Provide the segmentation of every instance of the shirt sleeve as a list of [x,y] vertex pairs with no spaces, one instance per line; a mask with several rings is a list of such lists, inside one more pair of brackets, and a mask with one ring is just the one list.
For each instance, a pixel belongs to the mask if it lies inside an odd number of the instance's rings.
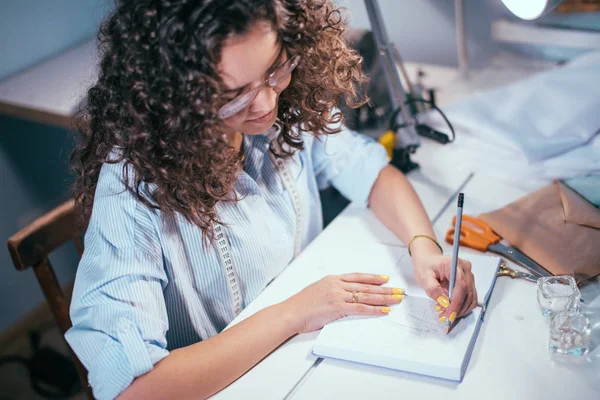
[[64,335],[67,341],[88,371],[88,381],[97,399],[113,399],[129,386],[135,378],[151,370],[155,363],[168,355],[166,336],[168,321],[163,291],[168,282],[163,266],[161,246],[150,216],[151,211],[140,203],[126,190],[120,178],[122,165],[104,165],[101,172],[94,202],[93,211],[85,237],[85,250],[78,268],[70,311],[73,327]]
[[359,204],[366,205],[372,187],[381,171],[388,163],[387,154],[383,146],[366,136],[343,127],[340,133],[325,136],[315,137],[312,144],[312,156],[313,166],[319,189],[323,190],[332,185],[342,193],[348,199]]

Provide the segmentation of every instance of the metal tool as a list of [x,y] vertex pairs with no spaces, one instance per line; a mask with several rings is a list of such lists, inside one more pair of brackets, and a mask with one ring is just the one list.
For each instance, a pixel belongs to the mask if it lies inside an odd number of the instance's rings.
[[[490,251],[502,255],[507,258],[524,267],[534,275],[540,277],[553,276],[536,262],[512,246],[501,243],[502,238],[498,235],[484,222],[476,218],[464,215],[460,232],[460,244],[483,252]],[[446,234],[446,241],[453,244],[453,237],[455,229],[451,227]],[[453,227],[455,224],[455,216],[452,222]]]
[[377,1],[378,0],[365,0],[365,4],[372,29],[374,37],[378,45],[385,76],[390,92],[390,101],[394,110],[400,111],[396,116],[400,121],[401,128],[397,132],[397,145],[407,149],[412,153],[416,148],[420,146],[420,140],[415,127],[415,118],[410,114],[409,109],[405,104],[407,97],[397,67],[398,64],[402,64],[397,51],[394,51],[394,45],[389,39]]
[[502,260],[497,276],[508,276],[514,279],[516,278],[520,279],[524,279],[532,282],[537,283],[538,277],[534,275],[514,270],[506,266],[506,261]]
[[[372,31],[378,50],[381,63],[389,92],[389,100],[393,110],[389,122],[391,135],[386,133],[385,141],[394,143],[386,148],[391,153],[391,163],[405,173],[417,168],[418,164],[411,161],[410,157],[421,144],[420,136],[427,137],[445,145],[454,140],[454,131],[450,123],[440,110],[430,101],[426,101],[413,92],[414,87],[412,86],[399,52],[388,36],[381,11],[377,0],[364,0]],[[448,124],[453,138],[448,135],[433,128],[417,120],[419,107],[413,107],[417,112],[413,115],[411,105],[429,104],[435,109],[440,112]]]

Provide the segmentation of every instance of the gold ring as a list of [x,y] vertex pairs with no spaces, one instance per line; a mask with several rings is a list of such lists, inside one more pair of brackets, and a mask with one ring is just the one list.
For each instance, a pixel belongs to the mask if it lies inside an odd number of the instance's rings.
[[352,291],[352,301],[353,303],[357,303],[358,301],[358,292],[354,291]]

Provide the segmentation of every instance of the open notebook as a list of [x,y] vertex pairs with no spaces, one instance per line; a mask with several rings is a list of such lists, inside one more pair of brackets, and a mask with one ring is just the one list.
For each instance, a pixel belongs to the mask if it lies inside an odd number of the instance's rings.
[[[371,262],[360,261],[361,256],[342,267],[336,267],[335,273],[352,272],[356,271],[389,274],[390,280],[386,286],[404,288],[407,294],[401,303],[393,306],[390,314],[380,317],[347,317],[328,324],[323,328],[314,345],[313,352],[317,356],[334,358],[384,367],[456,381],[461,381],[469,361],[485,311],[482,307],[478,307],[469,315],[458,320],[450,333],[445,335],[445,324],[439,321],[434,301],[428,297],[420,286],[415,282],[411,260],[405,248],[385,246],[380,245],[363,253]],[[471,261],[476,283],[479,304],[487,304],[493,288],[500,263],[500,258],[467,254],[460,257]]]

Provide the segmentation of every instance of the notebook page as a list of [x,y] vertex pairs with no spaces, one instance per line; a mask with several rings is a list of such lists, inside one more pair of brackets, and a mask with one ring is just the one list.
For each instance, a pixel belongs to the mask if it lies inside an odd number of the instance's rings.
[[451,332],[445,335],[445,324],[439,321],[433,300],[416,297],[408,297],[399,305],[393,307],[389,315],[382,317],[350,317],[328,324],[319,335],[314,350],[316,354],[408,371],[421,374],[439,376],[449,379],[459,379],[461,365],[466,354],[481,312],[479,308],[468,316],[459,320]]
[[[450,334],[445,334],[445,324],[439,321],[434,301],[428,298],[420,287],[415,287],[412,265],[405,249],[397,248],[382,250],[384,246],[380,245],[378,250],[370,248],[371,257],[377,261],[377,272],[383,268],[390,276],[391,286],[405,287],[408,294],[402,303],[393,306],[389,315],[380,317],[348,317],[331,323],[324,327],[315,344],[314,354],[349,360],[451,379],[460,380],[463,361],[470,349],[470,345],[481,316],[482,308],[476,308],[471,314],[458,320]],[[499,261],[497,257],[470,255],[466,257],[471,261],[480,303],[485,298],[494,282]],[[356,262],[361,262],[360,257],[355,257]]]

